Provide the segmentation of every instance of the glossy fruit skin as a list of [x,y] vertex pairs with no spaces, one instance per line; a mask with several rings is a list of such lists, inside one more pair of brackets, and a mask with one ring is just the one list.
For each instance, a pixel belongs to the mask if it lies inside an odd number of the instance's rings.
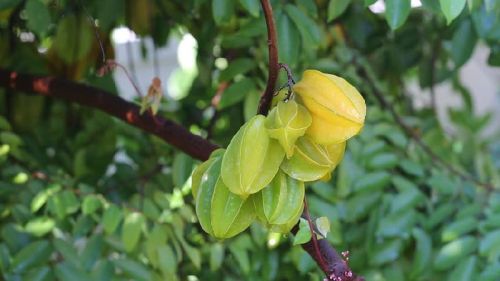
[[303,209],[303,202],[305,194],[305,187],[303,182],[293,179],[281,171],[279,171],[269,186],[263,189],[259,192],[251,196],[257,216],[260,222],[267,226],[272,231],[283,233],[288,233],[297,222]]
[[328,178],[328,176],[336,167],[343,157],[346,143],[344,142],[338,144],[322,145],[315,143],[311,137],[305,136],[297,141],[295,152],[291,158],[283,161],[281,168],[286,174],[295,179],[306,182],[318,180],[324,178]]
[[325,74],[316,70],[306,70],[303,75],[302,80],[293,86],[293,90],[298,96],[298,101],[304,105],[309,111],[312,117],[312,123],[306,132],[317,144],[330,144],[343,142],[355,135],[362,129],[366,113],[366,107],[364,99],[360,93],[354,87],[341,77],[329,74]]
[[231,193],[220,177],[221,164],[224,150],[220,150],[215,152],[211,155],[210,159],[198,166],[193,173],[192,181],[193,191],[196,202],[196,213],[200,224],[204,231],[216,238],[223,239],[233,237],[248,228],[255,218],[255,213],[253,205],[251,201],[243,199],[235,194]]
[[278,140],[286,153],[286,157],[289,158],[294,154],[295,143],[299,137],[303,136],[308,128],[311,124],[312,120],[311,116],[305,107],[297,103],[294,99],[284,101],[279,101],[276,106],[270,112],[266,119],[265,124],[268,134],[272,138]]
[[242,198],[246,198],[251,194],[255,193],[267,186],[275,176],[284,157],[285,152],[277,141],[269,137],[264,124],[266,118],[262,115],[256,115],[241,127],[231,141],[223,157],[222,161],[221,176],[224,183],[229,189],[233,193],[238,195]]

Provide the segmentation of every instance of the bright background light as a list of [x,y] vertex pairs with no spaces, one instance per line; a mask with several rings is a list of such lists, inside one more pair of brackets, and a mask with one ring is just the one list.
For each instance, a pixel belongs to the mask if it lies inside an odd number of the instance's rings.
[[[369,6],[369,9],[374,13],[384,13],[385,11],[385,1],[383,0],[379,0],[373,4]],[[411,0],[411,7],[413,7],[413,8],[422,6],[421,0]]]

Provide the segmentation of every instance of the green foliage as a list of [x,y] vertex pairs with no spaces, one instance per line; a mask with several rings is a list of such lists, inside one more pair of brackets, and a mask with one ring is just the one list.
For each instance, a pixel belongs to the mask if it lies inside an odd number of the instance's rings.
[[[416,134],[450,165],[485,182],[500,186],[499,136],[483,137],[481,133],[491,118],[484,114],[473,115],[474,101],[458,75],[461,67],[467,63],[478,44],[489,48],[488,64],[500,66],[500,4],[492,0],[449,1],[422,0],[423,7],[410,8],[409,0],[386,1],[386,14],[374,14],[367,7],[376,1],[297,0],[293,1],[271,1],[277,26],[280,61],[289,64],[297,79],[304,68],[315,68],[344,77],[358,87],[369,105],[366,124],[361,135],[349,142],[344,159],[330,181],[305,186],[312,217],[326,217],[320,223],[327,240],[338,249],[350,251],[350,266],[368,280],[500,280],[500,191],[489,191],[446,170],[409,137],[373,96],[373,88],[378,89]],[[156,137],[148,135],[102,113],[58,100],[19,94],[0,89],[0,280],[322,280],[322,275],[314,262],[297,244],[310,239],[310,230],[303,220],[297,237],[269,233],[257,222],[239,236],[220,242],[206,235],[196,220],[195,200],[191,194],[191,172],[198,163]],[[113,57],[109,40],[111,29],[124,24],[145,36],[149,35],[159,48],[180,34],[191,33],[198,43],[194,81],[186,79],[186,96],[179,100],[163,99],[158,115],[172,119],[204,137],[209,134],[214,141],[225,147],[241,125],[255,114],[260,92],[264,89],[267,75],[267,40],[263,14],[257,0],[225,1],[221,0],[147,1],[72,1],[0,0],[0,67],[28,73],[57,75],[116,92],[112,76],[96,77],[101,60],[90,17],[97,19],[100,37],[108,57]],[[424,89],[449,81],[465,105],[448,114],[459,132],[452,137],[445,134],[431,109],[412,109],[404,92],[409,81],[417,81]],[[212,99],[222,83],[227,83],[213,122]],[[34,40],[20,40],[20,34],[33,33]],[[227,69],[215,63],[217,59],[227,60]],[[287,81],[282,73],[277,86]]]

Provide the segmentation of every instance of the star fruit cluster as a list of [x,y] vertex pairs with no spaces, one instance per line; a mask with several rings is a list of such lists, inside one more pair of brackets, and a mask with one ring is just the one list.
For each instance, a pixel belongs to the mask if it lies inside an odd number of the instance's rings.
[[[209,159],[196,168],[192,176],[192,192],[196,202],[196,214],[203,229],[212,236],[221,239],[232,237],[248,228],[256,219],[274,232],[288,233],[299,219],[303,209],[303,202],[306,182],[329,179],[332,172],[342,159],[347,140],[357,134],[363,126],[366,113],[365,101],[357,89],[340,77],[314,70],[306,70],[301,81],[293,86],[293,95],[278,101],[267,116],[257,115],[245,123],[232,139],[227,149],[219,149],[213,152]],[[276,98],[282,99],[279,94]]]

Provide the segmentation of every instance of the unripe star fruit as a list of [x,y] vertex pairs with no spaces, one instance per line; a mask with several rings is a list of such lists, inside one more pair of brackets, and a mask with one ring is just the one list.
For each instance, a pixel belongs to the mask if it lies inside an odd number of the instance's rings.
[[266,119],[265,125],[269,136],[274,139],[278,140],[285,151],[288,159],[293,155],[296,140],[300,137],[304,135],[307,129],[311,124],[311,117],[307,109],[293,100],[289,100],[287,101],[282,101],[278,102],[277,106],[272,109]]

